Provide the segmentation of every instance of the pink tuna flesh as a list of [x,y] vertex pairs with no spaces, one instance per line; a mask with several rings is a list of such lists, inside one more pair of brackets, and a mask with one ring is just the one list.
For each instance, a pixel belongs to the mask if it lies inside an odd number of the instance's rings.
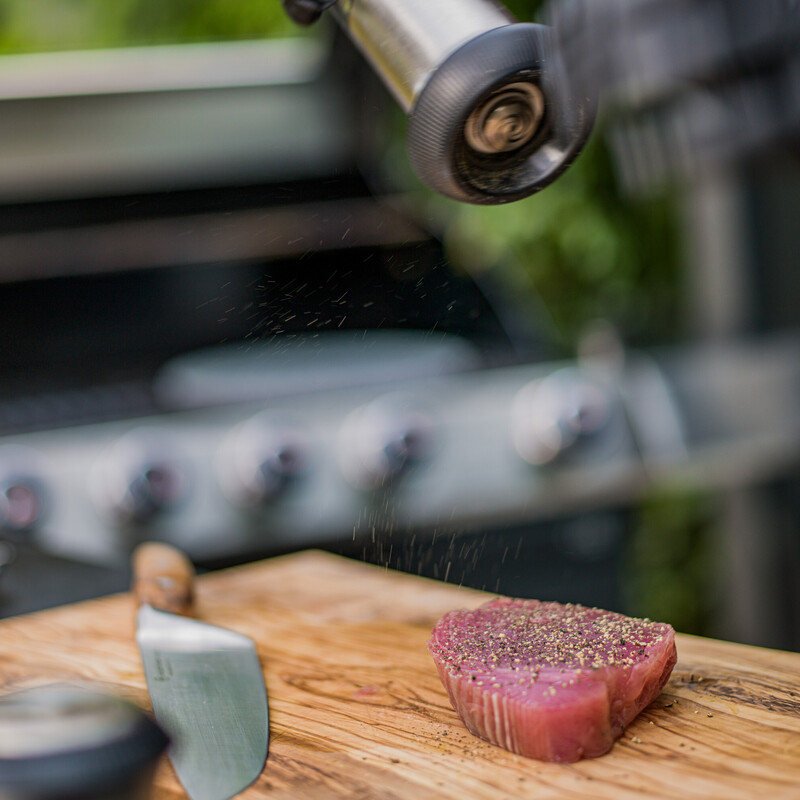
[[628,723],[659,695],[677,660],[672,626],[578,605],[500,598],[471,611],[458,609],[443,616],[435,626],[428,645],[453,707],[471,733],[521,755],[553,762],[572,762],[606,753]]

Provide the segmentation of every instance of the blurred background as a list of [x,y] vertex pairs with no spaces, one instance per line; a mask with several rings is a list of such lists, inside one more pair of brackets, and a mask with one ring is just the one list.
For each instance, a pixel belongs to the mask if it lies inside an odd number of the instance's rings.
[[[274,0],[0,0],[0,522],[0,616],[125,589],[129,549],[145,537],[173,541],[207,569],[313,546],[488,591],[597,605],[669,622],[682,631],[789,649],[800,648],[800,365],[797,209],[800,205],[800,138],[783,129],[718,162],[716,139],[681,150],[680,109],[636,116],[602,113],[584,151],[561,179],[527,200],[491,207],[457,204],[423,187],[407,164],[404,115],[332,19],[301,30]],[[540,2],[505,3],[520,21],[541,16]]]

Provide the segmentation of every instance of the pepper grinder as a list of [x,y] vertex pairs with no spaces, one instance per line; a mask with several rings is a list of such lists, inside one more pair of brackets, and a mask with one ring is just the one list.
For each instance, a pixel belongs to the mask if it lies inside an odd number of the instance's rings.
[[0,698],[0,800],[146,800],[151,794],[154,770],[169,741],[161,729],[137,707],[119,698],[88,688],[63,684],[53,684],[14,692]]

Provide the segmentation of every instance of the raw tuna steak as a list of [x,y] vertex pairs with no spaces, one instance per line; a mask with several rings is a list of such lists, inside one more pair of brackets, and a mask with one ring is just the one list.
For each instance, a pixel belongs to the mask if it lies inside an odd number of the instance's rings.
[[673,627],[580,605],[512,599],[495,599],[472,611],[456,610],[447,614],[435,625],[428,645],[455,710],[472,733],[513,752],[546,761],[569,762],[605,754],[632,719],[659,695],[677,660]]

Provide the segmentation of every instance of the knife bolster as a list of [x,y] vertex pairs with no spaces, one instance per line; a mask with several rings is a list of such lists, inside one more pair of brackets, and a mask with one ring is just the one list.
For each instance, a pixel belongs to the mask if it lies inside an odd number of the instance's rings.
[[194,568],[186,556],[177,549],[162,543],[149,542],[138,546],[132,555],[133,584],[132,589],[137,605],[146,604],[163,611],[189,616],[193,614],[194,596]]

